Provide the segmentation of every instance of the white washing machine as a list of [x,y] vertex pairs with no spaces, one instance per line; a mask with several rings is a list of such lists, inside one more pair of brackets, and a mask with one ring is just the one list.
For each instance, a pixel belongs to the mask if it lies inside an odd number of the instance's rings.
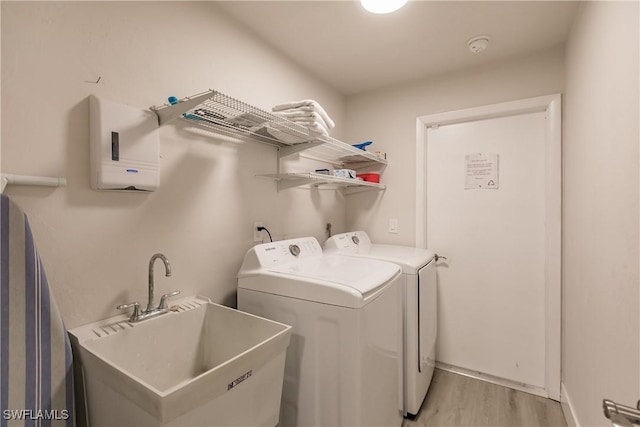
[[356,231],[332,236],[324,244],[325,254],[337,254],[393,262],[401,267],[403,279],[404,327],[404,414],[416,415],[420,409],[429,388],[435,367],[435,347],[437,332],[437,292],[435,260],[435,254],[425,249],[405,246],[373,244],[365,231]]
[[286,358],[281,413],[280,426],[402,426],[402,288],[400,267],[393,263],[323,254],[322,248],[315,238],[310,237],[257,245],[248,251],[238,274],[238,309],[293,326],[292,335]]

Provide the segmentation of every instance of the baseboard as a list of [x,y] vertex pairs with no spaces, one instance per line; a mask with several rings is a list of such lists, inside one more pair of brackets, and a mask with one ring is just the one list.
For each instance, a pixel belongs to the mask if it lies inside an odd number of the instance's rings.
[[578,425],[571,401],[570,397],[564,383],[561,381],[561,399],[560,401],[562,410],[568,427],[578,427]]
[[521,383],[495,376],[459,367],[442,362],[436,362],[436,368],[487,382],[538,396],[546,398],[549,398],[547,391],[543,388]]

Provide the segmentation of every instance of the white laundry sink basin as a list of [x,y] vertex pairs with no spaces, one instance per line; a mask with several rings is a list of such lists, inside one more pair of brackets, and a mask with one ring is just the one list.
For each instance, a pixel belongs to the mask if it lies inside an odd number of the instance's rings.
[[210,302],[207,298],[191,297],[176,301],[172,311],[158,317],[131,324],[125,314],[69,330],[75,357],[79,362],[83,375],[88,418],[91,426],[171,426],[254,425],[274,426],[278,423],[286,349],[289,343],[291,327]]

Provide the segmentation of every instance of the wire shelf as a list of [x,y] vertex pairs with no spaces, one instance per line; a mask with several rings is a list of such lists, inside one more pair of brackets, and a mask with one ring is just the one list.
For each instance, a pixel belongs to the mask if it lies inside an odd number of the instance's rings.
[[185,120],[192,125],[223,133],[229,136],[250,137],[262,142],[278,146],[282,146],[305,143],[313,140],[314,136],[310,130],[302,126],[250,105],[217,91],[210,90],[200,94],[183,98],[172,104],[165,104],[159,107],[152,107],[153,111],[159,116],[160,126],[178,118]]
[[344,188],[348,194],[364,190],[385,190],[386,186],[383,184],[364,181],[352,178],[345,178],[315,173],[284,173],[280,174],[273,174],[257,175],[260,177],[275,179],[278,183],[278,190],[282,190],[294,187],[299,187],[305,185],[316,186],[328,186],[328,188]]
[[299,151],[301,156],[312,159],[330,163],[337,166],[348,166],[355,168],[374,164],[387,165],[386,160],[382,159],[370,152],[356,148],[331,137],[326,136],[322,136],[316,139],[321,143],[306,147],[288,147],[280,149],[280,156],[283,157]]
[[305,157],[341,166],[360,164],[381,164],[386,165],[386,161],[369,152],[355,148],[350,145],[328,136],[316,133],[301,125],[260,109],[217,91],[211,90],[199,94],[181,99],[176,103],[151,108],[158,115],[160,126],[179,118],[194,126],[225,135],[239,138],[244,140],[249,139],[279,147],[279,156],[284,157],[297,153]]

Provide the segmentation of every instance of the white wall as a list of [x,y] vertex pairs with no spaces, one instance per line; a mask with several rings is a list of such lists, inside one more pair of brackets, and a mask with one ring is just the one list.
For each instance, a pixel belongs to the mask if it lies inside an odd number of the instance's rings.
[[586,2],[581,5],[567,44],[564,153],[563,236],[564,283],[563,306],[563,385],[577,424],[582,426],[611,425],[602,414],[602,398],[608,398],[633,406],[640,396],[639,381],[639,239],[639,64],[638,25],[640,21],[638,2]]
[[[211,2],[2,2],[0,20],[2,45],[1,170],[6,173],[65,176],[70,184],[58,190],[9,186],[6,192],[27,212],[52,287],[68,328],[113,314],[116,304],[146,297],[147,260],[156,251],[164,252],[173,263],[174,277],[167,279],[156,273],[158,292],[180,289],[186,294],[201,293],[233,306],[235,299],[235,274],[251,241],[251,222],[264,220],[276,236],[313,235],[322,240],[326,222],[333,222],[334,232],[365,228],[377,242],[413,244],[415,240],[415,118],[422,115],[564,91],[566,77],[564,160],[564,316],[563,382],[579,425],[607,425],[601,413],[601,399],[606,396],[632,405],[640,393],[638,385],[640,353],[638,307],[639,256],[638,3],[593,2],[583,4],[568,42],[566,61],[562,47],[496,64],[351,97],[344,106],[341,95],[320,83],[238,27]],[[188,134],[173,125],[161,130],[162,184],[159,191],[149,195],[93,192],[88,184],[88,94],[93,94],[143,108],[164,103],[168,95],[184,96],[215,88],[265,109],[278,102],[308,97],[318,99],[337,121],[336,135],[352,142],[374,140],[373,150],[387,151],[389,163],[381,179],[389,186],[385,193],[365,192],[345,199],[333,191],[290,190],[278,193],[273,182],[255,178],[254,174],[276,172],[276,150],[254,143],[237,144]],[[399,218],[399,234],[393,235],[386,232],[388,218]],[[290,167],[313,168],[295,163]]]
[[[164,252],[172,263],[173,277],[165,278],[157,265],[156,295],[178,288],[186,295],[198,293],[230,305],[235,305],[235,276],[247,249],[252,245],[252,221],[261,220],[278,237],[311,235],[323,240],[326,222],[332,222],[336,232],[345,231],[345,199],[336,192],[293,189],[277,193],[275,182],[253,177],[258,173],[276,173],[276,149],[256,143],[237,143],[193,135],[172,124],[161,129],[161,189],[151,195],[95,192],[89,188],[88,119],[88,95],[94,94],[111,100],[143,108],[163,104],[170,95],[181,97],[215,89],[264,109],[283,101],[315,97],[336,120],[338,137],[345,112],[341,95],[315,80],[223,15],[213,2],[2,2],[2,172],[28,175],[67,176],[67,188],[8,187],[6,192],[27,212],[49,280],[68,328],[114,314],[116,305],[134,300],[146,301],[148,260],[154,252]],[[294,159],[288,167],[309,170],[314,166]]]
[[[370,233],[373,241],[410,245],[415,244],[415,172],[416,118],[423,115],[562,92],[564,79],[563,48],[559,47],[554,49],[516,58],[489,66],[475,68],[423,81],[355,96],[347,98],[347,127],[345,139],[352,142],[370,140],[375,141],[368,149],[375,151],[386,151],[389,163],[380,180],[387,185],[385,193],[362,193],[347,199],[347,224],[349,229],[363,229]],[[388,234],[387,227],[389,217],[399,219],[398,234]]]

